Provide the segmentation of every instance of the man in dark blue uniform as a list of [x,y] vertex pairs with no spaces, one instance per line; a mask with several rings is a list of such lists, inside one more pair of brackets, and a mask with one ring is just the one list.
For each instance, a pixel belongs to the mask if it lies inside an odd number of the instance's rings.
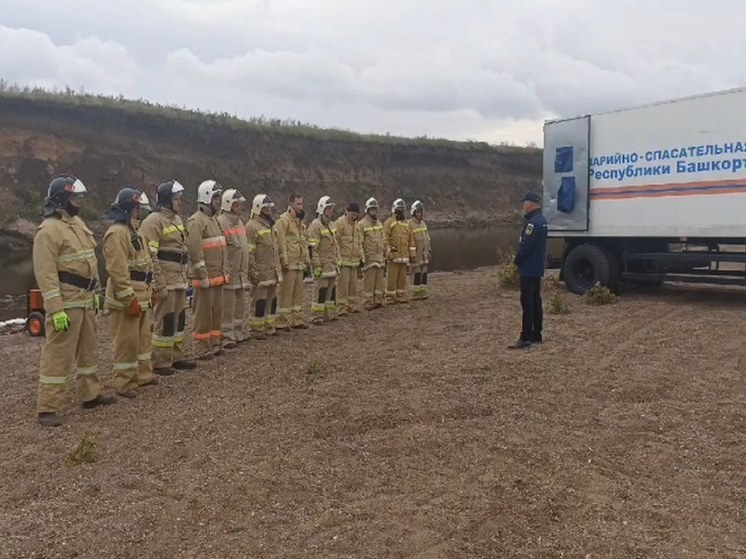
[[522,329],[519,339],[508,347],[511,349],[517,349],[529,347],[533,343],[542,343],[543,313],[541,291],[541,285],[545,270],[548,228],[546,219],[541,212],[541,196],[534,192],[527,192],[522,199],[524,215],[524,224],[520,239],[520,245],[514,261],[518,268],[520,279],[520,298],[522,309]]

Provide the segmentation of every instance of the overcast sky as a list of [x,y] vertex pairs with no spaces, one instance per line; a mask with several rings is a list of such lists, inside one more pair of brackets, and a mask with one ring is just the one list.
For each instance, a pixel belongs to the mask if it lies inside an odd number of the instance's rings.
[[0,77],[12,83],[78,89],[249,116],[260,115],[293,119],[358,131],[466,139],[541,143],[542,119],[616,108],[668,98],[746,85],[746,1],[645,0],[157,0],[0,0]]

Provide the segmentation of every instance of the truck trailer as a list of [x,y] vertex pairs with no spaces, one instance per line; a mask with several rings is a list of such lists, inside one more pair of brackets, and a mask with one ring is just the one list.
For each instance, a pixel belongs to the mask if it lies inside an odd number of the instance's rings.
[[664,281],[738,285],[746,285],[746,87],[607,112],[544,122],[543,191],[544,211],[549,227],[550,247],[548,258],[550,267],[561,267],[560,277],[571,292],[582,294],[598,283],[616,291],[622,282],[659,285]]

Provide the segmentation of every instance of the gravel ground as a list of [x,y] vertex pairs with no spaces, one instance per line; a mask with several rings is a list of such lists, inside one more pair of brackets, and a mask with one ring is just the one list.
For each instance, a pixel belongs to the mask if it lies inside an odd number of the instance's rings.
[[[595,308],[568,294],[571,314],[547,316],[545,345],[512,353],[504,348],[518,332],[517,293],[497,290],[494,268],[471,272],[432,274],[432,297],[425,302],[374,311],[263,342],[252,342],[193,372],[180,373],[144,390],[140,398],[98,410],[80,410],[71,391],[64,428],[45,430],[34,421],[35,388],[40,340],[17,334],[0,337],[4,422],[0,435],[0,557],[77,558],[189,558],[412,557],[432,559],[463,557],[698,558],[746,557],[746,292],[670,287],[658,295],[628,294],[615,305]],[[69,458],[81,441],[90,441],[93,462],[76,465]],[[108,371],[109,343],[102,343],[101,366]],[[103,319],[100,336],[108,341]]]

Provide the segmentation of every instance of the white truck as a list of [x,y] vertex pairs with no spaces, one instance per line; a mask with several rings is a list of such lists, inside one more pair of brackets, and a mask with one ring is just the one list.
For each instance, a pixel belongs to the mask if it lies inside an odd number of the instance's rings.
[[583,294],[597,283],[616,289],[622,281],[660,285],[664,281],[746,285],[746,88],[742,88],[667,101],[628,109],[544,122],[543,194],[544,212],[549,224],[550,248],[548,260],[551,267],[561,267],[561,277],[571,292]]

